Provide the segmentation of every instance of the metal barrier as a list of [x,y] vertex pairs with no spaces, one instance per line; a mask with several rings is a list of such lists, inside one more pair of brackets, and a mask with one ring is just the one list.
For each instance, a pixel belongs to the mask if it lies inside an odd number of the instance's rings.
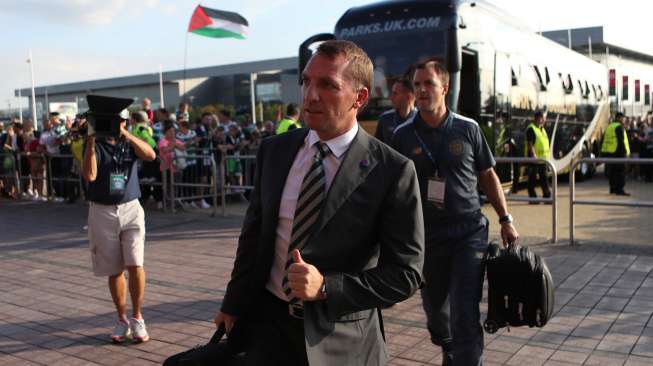
[[552,236],[551,243],[557,243],[557,215],[558,211],[557,198],[557,172],[555,167],[551,161],[544,159],[536,158],[514,157],[496,157],[495,159],[497,163],[514,163],[537,164],[545,164],[552,175],[551,196],[550,198],[527,197],[505,196],[507,201],[538,202],[551,203],[552,207]]
[[254,177],[256,165],[256,155],[224,155],[220,165],[222,188],[222,195],[223,215],[226,215],[226,200],[227,196],[236,194],[243,195],[246,191],[250,191],[254,189]]
[[[166,173],[166,180],[169,176],[169,190],[163,201],[169,200],[171,211],[176,213],[176,202],[184,208],[190,206],[197,209],[206,203],[205,199],[208,198],[212,201],[212,216],[216,216],[217,210],[218,183],[217,178],[217,167],[213,154],[182,154],[175,153],[173,157],[173,164],[175,164],[175,172],[171,173],[167,168]],[[164,184],[165,188],[168,184]]]
[[47,189],[49,196],[60,198],[66,198],[71,199],[83,196],[83,185],[81,177],[81,164],[77,162],[72,154],[49,154],[45,156],[46,160],[46,175]]
[[636,158],[583,158],[573,163],[570,172],[569,185],[570,189],[569,200],[570,211],[569,218],[570,222],[569,227],[569,231],[570,245],[574,245],[575,241],[575,236],[574,219],[575,213],[574,204],[593,205],[616,206],[643,207],[653,207],[653,201],[619,200],[591,200],[575,199],[575,170],[576,166],[582,163],[590,163],[595,164],[599,163],[610,164],[624,164],[628,163],[641,164],[653,164],[653,158],[644,159]]
[[44,154],[35,152],[21,152],[17,154],[18,158],[17,173],[21,181],[21,187],[24,193],[31,192],[31,199],[47,200],[49,183],[48,185],[46,174],[47,161]]
[[[142,168],[144,164],[153,164],[157,174],[148,173],[144,176],[139,173],[139,182],[143,194],[142,199],[148,199],[151,193],[157,201],[160,197],[164,211],[176,212],[175,203],[186,206],[186,202],[192,202],[209,198],[212,203],[212,216],[217,215],[218,193],[222,195],[222,214],[226,215],[226,195],[254,188],[244,183],[253,181],[253,166],[255,156],[230,156],[225,158],[234,160],[231,164],[238,167],[240,181],[234,181],[225,188],[226,179],[231,177],[231,172],[225,173],[225,159],[217,166],[213,153],[208,154],[191,154],[173,157],[177,168],[175,173],[171,173],[169,169],[160,170],[159,162],[138,162]],[[0,151],[0,179],[6,186],[15,187],[18,197],[22,191],[21,182],[31,182],[40,197],[68,195],[71,182],[79,186],[79,196],[84,197],[85,187],[81,174],[81,167],[72,154],[64,154],[48,155],[40,153],[17,153]],[[22,168],[21,159],[28,159],[29,172]],[[153,191],[160,188],[162,193]],[[26,187],[31,185],[26,183]]]

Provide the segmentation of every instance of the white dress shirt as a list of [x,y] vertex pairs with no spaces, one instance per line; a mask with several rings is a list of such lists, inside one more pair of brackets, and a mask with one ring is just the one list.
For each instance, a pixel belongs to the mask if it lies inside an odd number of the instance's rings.
[[[311,167],[317,148],[313,145],[320,140],[315,130],[310,130],[296,156],[286,179],[280,203],[278,225],[276,230],[275,255],[270,275],[266,288],[282,300],[289,301],[282,288],[282,281],[285,275],[285,267],[288,256],[288,249],[291,237],[294,215],[301,187],[304,177]],[[328,146],[332,153],[326,156],[323,161],[323,166],[326,178],[326,191],[328,191],[346,152],[357,134],[359,128],[357,122],[348,132],[325,142]]]

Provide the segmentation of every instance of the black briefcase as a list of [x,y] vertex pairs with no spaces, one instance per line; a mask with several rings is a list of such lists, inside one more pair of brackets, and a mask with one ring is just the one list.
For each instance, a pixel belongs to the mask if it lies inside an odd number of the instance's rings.
[[224,325],[221,325],[216,331],[208,343],[174,355],[164,361],[163,366],[239,366],[244,365],[245,357],[244,351],[247,335],[246,326],[236,326],[237,322],[232,329],[228,337],[224,339],[225,331]]
[[553,315],[554,305],[554,285],[552,277],[544,259],[526,247],[510,245],[506,250],[493,242],[489,247],[486,265],[488,284],[488,310],[487,317],[484,323],[484,329],[489,333],[494,333],[500,328],[514,326],[543,327]]

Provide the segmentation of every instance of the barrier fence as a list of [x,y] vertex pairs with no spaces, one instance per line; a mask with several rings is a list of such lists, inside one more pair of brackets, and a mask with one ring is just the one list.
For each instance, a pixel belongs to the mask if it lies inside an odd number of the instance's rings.
[[570,170],[569,187],[569,204],[570,208],[569,219],[569,231],[570,245],[575,245],[575,205],[593,205],[639,207],[653,207],[653,201],[621,200],[605,200],[575,199],[575,170],[578,165],[582,163],[588,163],[592,164],[603,163],[607,165],[614,164],[653,164],[653,159],[649,158],[645,159],[641,158],[583,158],[573,163]]
[[[150,162],[139,161],[139,184],[141,188],[141,199],[146,202],[151,196],[164,211],[176,212],[178,206],[185,208],[211,208],[211,215],[215,216],[217,212],[218,196],[224,194],[219,171],[222,166],[217,164],[213,152],[208,150],[208,154],[175,154],[173,161],[174,167],[160,169],[160,159]],[[48,197],[56,201],[62,201],[63,196],[69,199],[85,198],[86,184],[82,178],[81,163],[70,154],[16,153],[0,151],[0,179],[5,190],[12,190],[19,196],[29,191],[37,194],[31,198],[46,202]],[[223,214],[226,212],[223,199]]]
[[557,243],[557,218],[558,214],[557,193],[557,172],[555,167],[551,161],[544,159],[536,158],[514,157],[496,157],[495,159],[497,163],[514,163],[531,165],[544,164],[550,172],[552,176],[551,193],[551,197],[547,198],[543,197],[524,197],[507,195],[505,199],[509,201],[536,202],[550,203],[552,206],[552,234],[551,243]]
[[[174,154],[174,168],[164,170],[165,176],[162,180],[166,192],[163,200],[168,202],[172,213],[176,212],[177,205],[186,208],[189,206],[193,208],[212,208],[212,217],[217,214],[218,196],[223,180],[219,180],[218,167],[213,154],[181,154],[178,152]],[[225,210],[223,206],[223,215]],[[206,201],[208,199],[211,204]]]
[[254,179],[256,164],[256,155],[226,155],[222,157],[220,166],[221,182],[224,182],[221,187],[222,207],[223,215],[226,215],[226,201],[227,197],[235,195],[242,197],[246,197],[254,188]]

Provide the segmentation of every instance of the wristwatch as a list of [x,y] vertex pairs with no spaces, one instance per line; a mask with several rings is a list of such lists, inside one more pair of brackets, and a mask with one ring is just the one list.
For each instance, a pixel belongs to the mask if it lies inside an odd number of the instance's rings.
[[511,223],[513,222],[513,218],[512,215],[508,214],[506,214],[506,215],[499,218],[499,222],[500,224],[507,223]]
[[325,279],[320,289],[320,293],[319,294],[321,299],[326,299],[327,296],[326,281]]

